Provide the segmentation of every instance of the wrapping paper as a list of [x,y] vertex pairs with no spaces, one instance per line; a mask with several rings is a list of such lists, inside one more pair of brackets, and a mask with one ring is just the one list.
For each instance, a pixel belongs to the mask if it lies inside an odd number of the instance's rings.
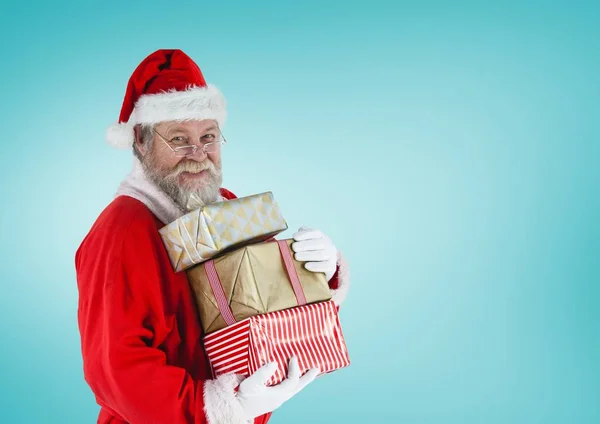
[[208,205],[189,213],[174,221],[159,230],[174,270],[178,272],[203,262],[221,253],[252,243],[260,242],[276,235],[288,228],[287,224],[271,192],[266,192],[260,194],[229,200]]
[[261,315],[254,316],[206,336],[204,340],[205,349],[210,362],[214,377],[230,372],[248,376],[255,372],[261,366],[269,362],[277,362],[279,368],[266,385],[275,385],[282,381],[287,375],[289,359],[296,355],[302,373],[319,366],[322,375],[350,365],[350,361],[335,304],[331,301],[327,301]]
[[[295,307],[307,302],[307,304],[331,300],[332,294],[324,274],[311,272],[304,268],[304,263],[293,259],[290,249],[293,239],[271,241],[247,246],[225,254],[199,265],[193,267],[186,272],[196,301],[204,333],[209,334],[231,324],[222,313],[223,302],[230,310],[235,323],[252,316]],[[300,286],[304,299],[298,298],[284,260],[281,244],[287,248],[290,264],[297,278],[296,284]],[[222,289],[221,296],[212,289],[209,278],[211,272],[216,273]]]

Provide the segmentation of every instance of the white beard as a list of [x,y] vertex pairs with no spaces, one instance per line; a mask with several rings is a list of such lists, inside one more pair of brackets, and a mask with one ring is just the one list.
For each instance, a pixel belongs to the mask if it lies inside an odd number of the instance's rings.
[[[115,194],[115,197],[123,195],[136,199],[144,204],[162,223],[166,225],[176,220],[188,212],[177,203],[153,181],[147,175],[139,159],[134,154],[132,170],[123,180],[120,184]],[[224,201],[227,200],[218,194],[216,201]],[[205,204],[211,203],[206,200]]]
[[[158,169],[151,157],[147,160],[143,160],[142,165],[146,176],[171,198],[183,211],[188,212],[201,207],[207,204],[214,203],[220,199],[220,189],[222,182],[222,173],[208,158],[201,163],[196,162],[184,164],[178,168],[180,172],[171,172],[166,175]],[[204,186],[199,188],[189,189],[178,183],[178,176],[182,170],[192,170],[197,171],[204,168],[209,174],[209,182]]]

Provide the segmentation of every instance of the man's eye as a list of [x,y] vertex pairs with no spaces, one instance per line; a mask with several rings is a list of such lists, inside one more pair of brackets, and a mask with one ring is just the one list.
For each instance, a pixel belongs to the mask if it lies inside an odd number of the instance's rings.
[[171,141],[172,143],[177,144],[183,144],[187,143],[187,138],[181,136],[177,136],[171,139]]
[[215,135],[213,134],[207,134],[203,136],[203,138],[209,140],[213,140],[215,137]]

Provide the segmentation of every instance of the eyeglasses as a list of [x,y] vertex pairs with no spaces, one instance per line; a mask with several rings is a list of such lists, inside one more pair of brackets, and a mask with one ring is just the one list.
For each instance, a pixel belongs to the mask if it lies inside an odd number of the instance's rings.
[[[217,151],[227,142],[219,128],[219,137],[218,141],[198,144],[190,144],[188,137],[179,136],[175,137],[171,140],[169,140],[153,129],[153,130],[177,157],[193,156],[200,147],[205,154],[209,153],[213,153]],[[177,146],[174,149],[171,145],[171,143]]]

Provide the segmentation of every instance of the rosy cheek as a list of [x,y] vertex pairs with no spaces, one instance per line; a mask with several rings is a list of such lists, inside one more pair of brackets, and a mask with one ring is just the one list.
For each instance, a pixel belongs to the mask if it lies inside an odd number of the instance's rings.
[[161,152],[163,151],[157,153],[157,162],[160,168],[166,170],[171,170],[176,167],[179,162],[185,158],[175,157],[171,152]]

